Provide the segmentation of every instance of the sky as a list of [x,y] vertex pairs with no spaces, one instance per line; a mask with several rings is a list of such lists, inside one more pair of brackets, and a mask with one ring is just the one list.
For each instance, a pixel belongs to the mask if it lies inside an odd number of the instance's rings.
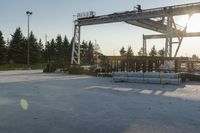
[[[73,34],[73,21],[75,18],[73,16],[80,12],[95,11],[97,16],[102,15],[110,14],[116,12],[120,12],[133,10],[134,6],[138,4],[142,5],[143,9],[155,8],[159,7],[182,4],[188,3],[188,0],[0,0],[0,29],[3,33],[5,40],[8,38],[12,38],[10,34],[13,34],[17,27],[21,27],[21,29],[24,35],[27,36],[27,18],[26,11],[31,11],[34,13],[30,18],[30,28],[38,39],[41,38],[44,43],[45,39],[45,35],[47,35],[47,40],[54,38],[59,34],[64,37],[66,35],[70,41]],[[142,45],[142,35],[155,34],[157,33],[155,32],[138,27],[127,24],[123,22],[119,23],[105,24],[100,25],[88,26],[81,27],[81,40],[83,40],[95,42],[95,40],[100,47],[102,52],[106,55],[119,55],[119,51],[122,46],[124,46],[126,50],[130,45],[136,55]],[[178,56],[191,56],[192,54],[196,54],[200,56],[200,36],[195,38],[184,38],[181,47],[179,51]],[[157,40],[147,40],[147,51],[151,51],[150,50],[154,44],[157,49],[160,49],[164,47],[165,40],[161,39]],[[177,23],[184,25],[187,16],[183,16],[176,19]],[[189,29],[196,31],[196,30],[200,32],[200,26],[196,28],[190,26]],[[190,3],[199,2],[198,0],[190,0]],[[173,52],[175,53],[176,43],[173,48]],[[200,15],[196,15],[196,18],[200,18]],[[199,20],[196,24],[200,23],[200,19],[194,19]]]

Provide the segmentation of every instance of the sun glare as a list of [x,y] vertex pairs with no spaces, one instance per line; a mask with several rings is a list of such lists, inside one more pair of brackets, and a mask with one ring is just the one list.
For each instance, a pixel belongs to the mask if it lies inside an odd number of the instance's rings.
[[191,18],[188,24],[187,31],[188,32],[200,32],[200,14],[194,14]]

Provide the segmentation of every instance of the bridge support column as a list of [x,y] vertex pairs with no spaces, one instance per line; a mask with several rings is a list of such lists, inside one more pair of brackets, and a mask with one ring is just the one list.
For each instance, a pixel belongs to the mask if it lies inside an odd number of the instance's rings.
[[72,42],[72,50],[71,61],[71,65],[80,65],[80,31],[81,27],[79,25],[75,25],[74,30],[74,36]]
[[146,41],[146,40],[143,34],[143,56],[147,56]]
[[167,16],[167,26],[166,35],[165,50],[165,56],[168,57],[172,57],[172,36],[173,32],[172,29],[173,31],[172,27],[172,23],[173,17],[171,16]]

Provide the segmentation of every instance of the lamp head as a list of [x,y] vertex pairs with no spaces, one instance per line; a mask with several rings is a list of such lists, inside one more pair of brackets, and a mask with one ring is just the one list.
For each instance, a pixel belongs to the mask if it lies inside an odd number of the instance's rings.
[[27,11],[26,14],[28,15],[32,15],[33,13],[29,11]]

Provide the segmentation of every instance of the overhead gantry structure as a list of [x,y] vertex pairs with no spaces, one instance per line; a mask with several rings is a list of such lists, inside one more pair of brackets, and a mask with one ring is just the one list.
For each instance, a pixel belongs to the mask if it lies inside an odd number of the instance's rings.
[[[174,43],[178,43],[177,50],[176,48],[175,57],[177,54],[183,39],[183,37],[189,37],[200,36],[200,32],[192,33],[188,33],[186,32],[187,26],[188,23],[183,27],[175,23],[174,18],[174,16],[187,15],[188,15],[188,22],[191,17],[193,15],[191,14],[200,13],[200,2],[197,3],[194,3],[179,5],[163,7],[150,9],[141,10],[137,10],[122,12],[99,16],[93,16],[78,18],[74,22],[75,25],[74,30],[73,44],[72,49],[71,64],[74,64],[79,65],[80,63],[80,38],[81,26],[93,25],[109,23],[121,22],[125,22],[129,24],[137,26],[154,31],[155,31],[161,34],[155,35],[143,35],[143,54],[147,56],[146,47],[146,39],[166,38],[165,47],[165,56],[168,57],[172,57],[172,46]],[[176,38],[179,40],[175,42],[174,42],[172,38]]]

